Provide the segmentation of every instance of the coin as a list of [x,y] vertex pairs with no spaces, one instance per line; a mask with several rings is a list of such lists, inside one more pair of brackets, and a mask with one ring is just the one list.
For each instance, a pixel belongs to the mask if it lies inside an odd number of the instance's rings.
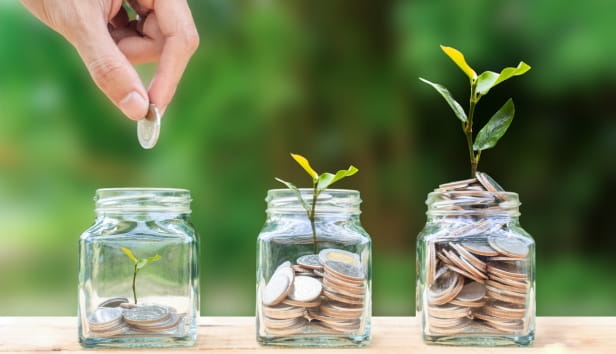
[[458,274],[451,271],[437,279],[428,292],[429,302],[434,305],[441,305],[446,303],[455,298],[461,290],[463,286],[463,277]]
[[284,304],[280,304],[275,306],[262,306],[262,310],[265,315],[271,318],[280,319],[288,319],[303,316],[305,309],[301,307],[292,306]]
[[486,292],[486,288],[483,284],[475,282],[471,282],[464,285],[463,289],[461,290],[456,299],[463,301],[470,301],[472,302],[481,300],[485,296]]
[[301,332],[308,326],[309,322],[304,318],[298,318],[293,325],[282,328],[274,328],[266,327],[266,332],[272,335],[282,336],[296,334]]
[[322,289],[322,285],[320,281],[314,278],[306,276],[298,276],[294,278],[293,285],[290,292],[288,293],[288,297],[292,300],[305,302],[309,302],[315,300],[320,296]]
[[130,324],[138,325],[142,325],[159,321],[168,318],[170,311],[168,307],[157,305],[143,305],[132,309],[128,309],[123,311],[123,317],[126,322]]
[[123,310],[120,308],[102,307],[98,307],[93,313],[88,316],[88,322],[91,328],[96,328],[103,329],[115,326],[120,323],[121,323],[122,319]]
[[329,261],[334,261],[349,264],[354,266],[359,267],[361,263],[358,255],[344,250],[336,249],[323,249],[319,254],[319,258],[320,264],[325,265]]
[[318,307],[321,303],[320,297],[316,299],[316,300],[308,302],[300,301],[293,300],[289,298],[284,299],[281,304],[285,304],[293,306],[305,308]]
[[469,179],[452,182],[441,184],[440,183],[439,188],[444,189],[452,189],[461,187],[465,187],[477,182],[477,178],[471,178],[473,179]]
[[319,255],[309,254],[311,255],[305,255],[298,258],[296,262],[299,266],[310,269],[315,269],[322,270],[323,268],[319,260]]
[[477,179],[486,190],[494,193],[499,199],[504,200],[510,199],[502,192],[506,191],[492,178],[488,174],[481,172],[477,172],[476,175]]
[[508,237],[489,237],[488,240],[490,246],[502,254],[509,257],[520,258],[526,257],[528,255],[529,249],[527,245],[523,241],[519,239]]
[[344,262],[328,260],[324,264],[325,271],[330,273],[334,276],[339,277],[344,279],[357,280],[364,280],[364,273],[360,268],[349,263],[344,263]]
[[122,305],[120,304],[127,303],[130,301],[126,298],[122,297],[114,297],[116,298],[111,298],[104,301],[100,304],[99,303],[99,307],[118,307]]
[[138,121],[137,124],[137,133],[139,142],[143,149],[150,149],[154,147],[158,139],[160,133],[161,119],[160,113],[158,109],[155,104],[150,104],[148,112],[145,118]]
[[293,284],[294,274],[290,267],[282,267],[277,270],[272,276],[267,284],[263,289],[262,296],[262,302],[264,305],[271,306],[280,303],[288,294]]
[[433,283],[435,277],[437,257],[436,256],[435,246],[433,242],[429,242],[427,246],[426,253],[426,259],[427,257],[426,263],[427,267],[426,268],[426,285],[429,286]]
[[462,246],[472,253],[483,256],[497,256],[499,253],[496,251],[485,242],[479,241],[466,241],[461,243]]
[[438,306],[428,306],[427,311],[430,316],[441,318],[460,318],[465,317],[471,314],[471,311],[466,307],[450,304]]
[[487,264],[478,258],[468,251],[463,247],[458,244],[455,244],[450,242],[449,245],[457,251],[459,256],[467,261],[480,271],[485,271],[487,267]]

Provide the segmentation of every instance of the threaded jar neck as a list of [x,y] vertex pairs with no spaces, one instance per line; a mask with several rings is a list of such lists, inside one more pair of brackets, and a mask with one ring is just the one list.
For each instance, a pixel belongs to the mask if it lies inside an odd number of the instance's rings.
[[[332,215],[336,214],[355,215],[359,215],[361,212],[360,208],[361,200],[359,191],[342,189],[326,189],[319,194],[316,202],[315,215]],[[289,189],[273,189],[268,191],[265,201],[267,202],[267,214],[306,214],[306,209],[298,197],[297,193]],[[309,188],[300,188],[299,191],[304,202],[310,209],[313,201],[313,189]]]
[[448,191],[446,192],[433,192],[429,193],[426,202],[428,208],[426,213],[429,218],[457,216],[474,216],[497,217],[516,219],[520,216],[519,207],[521,204],[517,193],[510,192],[470,191]]
[[94,198],[96,205],[96,214],[113,213],[130,213],[169,212],[187,214],[191,214],[190,204],[192,199],[189,190],[184,189],[162,188],[105,188],[97,190]]

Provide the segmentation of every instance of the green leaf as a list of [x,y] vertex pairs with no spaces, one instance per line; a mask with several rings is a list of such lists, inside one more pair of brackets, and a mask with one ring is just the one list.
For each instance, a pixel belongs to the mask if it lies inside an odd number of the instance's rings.
[[471,81],[477,80],[477,75],[475,71],[468,65],[465,59],[463,54],[461,52],[454,48],[441,45],[440,47],[459,68],[468,76]]
[[346,170],[339,170],[335,175],[330,173],[324,173],[319,176],[317,184],[317,190],[324,190],[334,183],[342,179],[353,175],[358,172],[358,169],[352,165]]
[[138,263],[138,259],[136,258],[132,252],[132,251],[127,248],[121,248],[121,249],[135,264]]
[[521,75],[525,73],[531,69],[529,65],[521,61],[517,67],[509,67],[505,68],[498,74],[491,71],[487,71],[478,76],[476,92],[482,96],[488,93],[491,88],[512,77]]
[[439,84],[431,82],[427,80],[420,77],[419,79],[423,82],[432,86],[436,91],[440,93],[449,105],[457,117],[463,122],[467,122],[467,117],[465,112],[461,105],[453,98],[448,90],[443,86]]
[[291,153],[291,157],[312,177],[313,181],[315,184],[319,176],[317,172],[312,168],[308,160],[304,157],[300,155]]
[[303,198],[300,191],[299,190],[295,185],[289,182],[287,182],[279,178],[274,178],[279,182],[285,184],[289,189],[293,191],[300,202],[304,208],[307,212],[310,212],[310,208]]
[[479,132],[473,145],[473,149],[477,151],[489,149],[495,146],[499,139],[504,135],[510,124],[515,114],[515,108],[511,97],[491,118]]
[[161,256],[157,254],[157,255],[150,257],[146,259],[140,259],[137,264],[137,269],[139,270],[146,266],[148,264],[161,259]]

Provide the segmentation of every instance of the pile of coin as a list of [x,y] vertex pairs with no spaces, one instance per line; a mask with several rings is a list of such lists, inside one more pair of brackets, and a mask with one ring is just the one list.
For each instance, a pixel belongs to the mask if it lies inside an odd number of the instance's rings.
[[452,217],[442,217],[438,232],[432,236],[426,247],[426,300],[427,326],[432,335],[451,335],[465,332],[482,333],[514,333],[523,330],[527,324],[529,301],[528,255],[530,250],[526,240],[506,231],[506,218],[494,218],[486,217],[490,211],[503,211],[514,206],[502,188],[485,173],[478,172],[476,178],[443,184],[436,191],[441,199],[433,203],[432,210],[442,210],[451,212]]
[[147,334],[165,334],[176,331],[183,323],[184,316],[179,314],[173,307],[151,304],[136,305],[129,303],[128,299],[124,298],[111,298],[100,304],[95,311],[88,316],[87,320],[89,332],[95,337],[111,337],[124,335]]
[[286,261],[279,265],[263,288],[261,295],[262,324],[269,335],[282,336],[303,333],[349,334],[360,329],[366,300],[366,277],[358,255],[344,250],[331,248],[322,250],[318,255],[314,254],[301,256],[296,260],[296,264]]

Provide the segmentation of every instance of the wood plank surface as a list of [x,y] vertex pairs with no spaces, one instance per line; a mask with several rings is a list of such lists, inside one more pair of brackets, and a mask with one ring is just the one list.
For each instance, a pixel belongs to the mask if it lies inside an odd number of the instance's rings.
[[[344,353],[525,353],[616,353],[616,317],[537,317],[537,338],[533,346],[528,348],[489,348],[428,346],[423,343],[419,334],[418,321],[415,317],[373,317],[372,343],[365,348],[353,349],[340,349],[316,350],[327,354]],[[77,321],[75,317],[0,317],[0,352],[26,352],[65,351],[69,352],[92,351],[81,348],[77,340]],[[260,346],[255,339],[255,322],[253,317],[203,317],[200,321],[198,342],[193,348],[164,350],[168,352],[201,350],[213,352],[232,353],[268,353],[307,352],[315,349],[281,348]],[[138,352],[164,351],[148,349],[131,351]],[[121,350],[113,349],[114,353],[131,352],[128,350]]]

